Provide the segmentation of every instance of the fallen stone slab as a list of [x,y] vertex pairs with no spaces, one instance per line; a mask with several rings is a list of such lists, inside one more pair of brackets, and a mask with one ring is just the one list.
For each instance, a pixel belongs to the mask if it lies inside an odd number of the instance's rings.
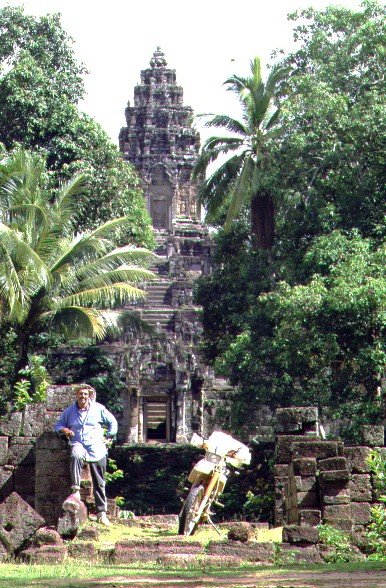
[[115,564],[120,564],[131,563],[135,561],[154,561],[161,555],[158,546],[158,542],[140,541],[132,541],[128,542],[116,542],[112,559]]
[[55,529],[48,527],[43,527],[38,530],[32,538],[32,544],[31,546],[35,547],[39,547],[43,545],[63,545],[63,539]]
[[65,546],[51,545],[44,545],[37,548],[32,547],[25,550],[20,553],[18,557],[18,560],[23,563],[34,564],[54,564],[63,563],[67,556],[67,549]]
[[14,492],[4,500],[0,505],[0,540],[11,554],[20,549],[36,532],[39,528],[45,525],[44,519],[25,501],[15,492]]
[[188,554],[167,554],[161,556],[157,559],[157,563],[167,566],[173,567],[186,568],[201,566],[202,568],[215,567],[223,568],[230,567],[232,568],[237,567],[242,563],[242,559],[236,556],[229,555],[225,556],[221,555],[202,555],[198,558],[196,555]]
[[227,556],[235,556],[242,560],[257,563],[273,563],[275,556],[275,543],[259,543],[255,542],[243,543],[234,541],[230,542],[211,542],[208,547],[206,553],[208,555]]
[[283,543],[303,543],[316,544],[319,539],[319,532],[317,528],[309,526],[288,525],[283,527]]
[[277,556],[281,564],[300,563],[316,564],[324,562],[319,551],[319,546],[313,545],[295,545],[288,543],[283,543],[278,546],[278,552]]
[[98,528],[94,526],[88,526],[90,527],[85,526],[87,527],[82,527],[77,536],[80,539],[97,541],[99,539],[100,533],[99,529]]
[[129,519],[120,519],[120,523],[121,522],[128,526],[145,528],[152,527],[169,528],[178,526],[179,519],[177,514],[170,514],[168,515],[153,515],[135,516]]
[[82,559],[86,561],[95,561],[97,554],[97,550],[95,546],[92,542],[81,542],[75,543],[73,542],[68,544],[68,555],[73,558],[78,559]]
[[228,530],[228,540],[233,541],[248,542],[254,538],[255,532],[251,524],[244,522],[238,522],[232,524]]

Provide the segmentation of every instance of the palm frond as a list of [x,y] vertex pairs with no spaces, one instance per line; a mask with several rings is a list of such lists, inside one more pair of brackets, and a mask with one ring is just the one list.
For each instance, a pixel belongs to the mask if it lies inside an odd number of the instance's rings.
[[62,185],[58,194],[57,194],[53,208],[57,218],[56,219],[54,230],[60,233],[63,229],[63,225],[67,225],[72,218],[75,210],[76,202],[74,201],[74,197],[82,194],[86,186],[86,176],[83,174],[78,174]]
[[118,269],[102,273],[98,273],[95,277],[90,277],[78,283],[75,287],[79,290],[99,288],[105,286],[109,286],[119,282],[134,284],[138,284],[154,280],[158,277],[154,273],[144,269],[135,267],[131,268],[124,266]]
[[79,306],[73,306],[59,307],[48,312],[42,313],[39,317],[39,322],[49,323],[51,327],[55,330],[65,334],[70,338],[79,335],[96,339],[101,340],[106,336],[106,325],[102,313],[96,309]]
[[205,172],[208,166],[219,157],[219,156],[238,149],[243,146],[244,142],[242,139],[231,137],[211,137],[206,141],[194,167],[192,173],[192,178],[197,179],[201,174]]
[[232,118],[225,115],[217,115],[210,120],[205,123],[205,127],[210,127],[223,128],[229,131],[244,137],[248,134],[246,129],[242,122],[241,122],[236,119]]
[[250,192],[254,167],[254,163],[251,157],[247,157],[244,162],[243,167],[235,183],[231,196],[231,201],[224,226],[225,232],[229,232],[230,227],[233,221],[238,215],[244,202],[250,198]]
[[92,288],[71,294],[62,298],[55,300],[55,308],[63,308],[67,306],[91,306],[103,309],[110,309],[123,306],[128,303],[143,300],[146,296],[146,292],[138,288],[126,283],[119,282],[110,285]]
[[98,258],[88,263],[83,264],[77,268],[77,275],[82,280],[84,276],[89,277],[97,275],[101,272],[114,270],[123,265],[136,266],[140,268],[150,263],[159,260],[159,257],[150,251],[144,248],[137,248],[130,245],[113,249],[105,255]]

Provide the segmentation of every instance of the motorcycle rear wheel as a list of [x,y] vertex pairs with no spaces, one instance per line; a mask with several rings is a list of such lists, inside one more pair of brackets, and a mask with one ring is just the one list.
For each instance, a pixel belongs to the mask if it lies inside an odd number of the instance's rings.
[[181,535],[189,536],[194,534],[200,521],[195,521],[194,519],[204,496],[204,487],[201,485],[192,487],[185,501],[179,516],[179,528],[178,533]]

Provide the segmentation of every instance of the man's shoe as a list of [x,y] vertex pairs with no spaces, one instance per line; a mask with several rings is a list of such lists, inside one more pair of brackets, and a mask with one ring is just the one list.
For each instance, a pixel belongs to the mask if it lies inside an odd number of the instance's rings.
[[110,522],[108,518],[107,519],[106,511],[105,513],[104,511],[97,514],[97,522],[105,526],[110,526]]

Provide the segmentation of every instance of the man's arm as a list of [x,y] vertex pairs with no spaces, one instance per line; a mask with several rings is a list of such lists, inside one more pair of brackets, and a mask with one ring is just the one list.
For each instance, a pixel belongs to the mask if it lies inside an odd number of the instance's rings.
[[69,416],[69,407],[63,411],[54,427],[55,432],[59,433],[63,433],[67,438],[74,436],[74,432],[69,428],[68,416]]
[[105,426],[107,426],[107,434],[106,432],[107,437],[113,438],[116,436],[118,428],[118,424],[116,419],[113,414],[109,411],[108,412],[107,408],[102,405],[101,406],[101,411],[102,421]]

